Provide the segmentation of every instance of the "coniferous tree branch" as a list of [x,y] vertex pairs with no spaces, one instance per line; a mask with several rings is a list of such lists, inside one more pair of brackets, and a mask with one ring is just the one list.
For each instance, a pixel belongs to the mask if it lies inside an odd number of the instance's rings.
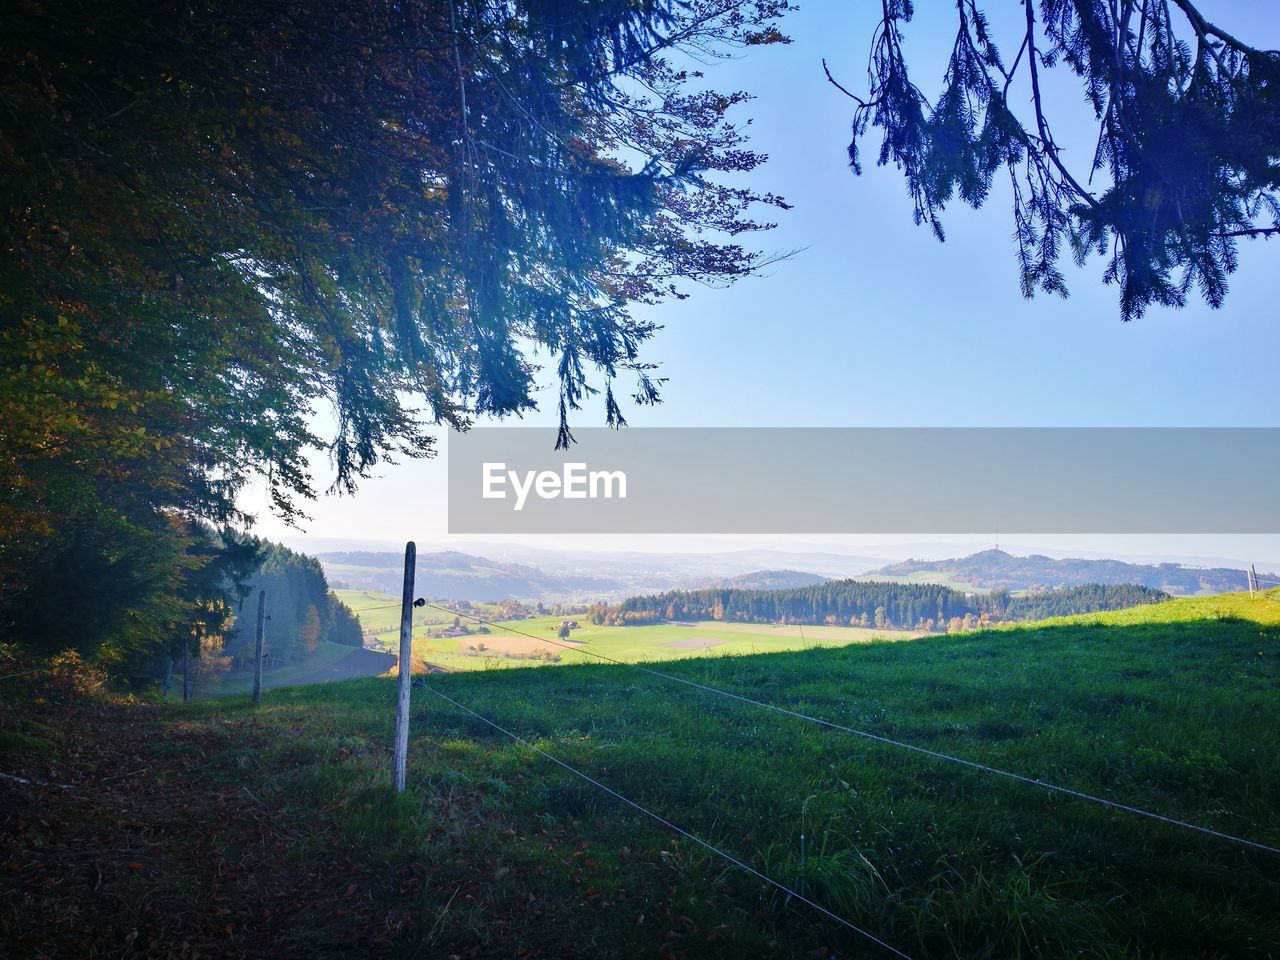
[[[871,126],[883,130],[879,163],[895,162],[903,170],[917,222],[926,223],[942,238],[941,212],[955,196],[976,207],[987,198],[995,169],[1006,166],[1010,177],[1021,288],[1027,297],[1039,290],[1066,295],[1066,282],[1057,264],[1064,246],[1078,263],[1099,254],[1107,261],[1104,279],[1120,286],[1121,317],[1132,320],[1153,305],[1183,306],[1194,287],[1211,306],[1220,306],[1237,263],[1236,240],[1280,233],[1280,52],[1256,49],[1203,17],[1191,0],[1172,2],[1183,19],[1175,25],[1169,0],[1026,0],[1014,61],[1006,69],[977,0],[955,0],[959,26],[940,95],[933,104],[911,83],[902,49],[902,27],[915,13],[910,0],[882,0],[881,16],[872,36],[868,96],[857,97],[824,66],[829,82],[856,102],[849,159],[855,172],[861,171],[859,144]],[[1098,125],[1090,170],[1072,170],[1054,133],[1041,73],[1057,68],[1076,76]],[[1031,117],[1024,123],[1013,103],[1019,93]]]

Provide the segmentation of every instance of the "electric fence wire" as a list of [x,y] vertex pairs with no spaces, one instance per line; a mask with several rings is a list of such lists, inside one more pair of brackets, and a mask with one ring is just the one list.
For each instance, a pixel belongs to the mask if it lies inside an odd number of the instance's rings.
[[[1275,592],[1275,587],[1280,587],[1280,580],[1266,578],[1253,575],[1252,582],[1256,589],[1257,595],[1270,601],[1280,603],[1280,598],[1270,595]],[[1263,584],[1269,585],[1264,588]]]
[[400,608],[403,604],[400,602],[370,607],[361,607],[358,609],[352,609],[352,612],[358,616],[360,614],[380,610],[395,608]]
[[466,713],[533,751],[542,757],[608,794],[637,811],[755,877],[812,908],[903,960],[911,960],[910,956],[875,935],[786,885],[772,878],[743,861],[656,813],[495,722],[453,699],[431,686],[423,683],[422,687]]
[[541,642],[548,642],[595,657],[601,660],[695,688],[885,745],[897,747],[936,759],[946,761],[1093,803],[1114,810],[1146,818],[1280,856],[1280,848],[1080,791],[1037,778],[1027,776],[837,723],[636,664],[619,660],[546,637],[542,637],[422,600],[423,605],[446,611],[482,624]]

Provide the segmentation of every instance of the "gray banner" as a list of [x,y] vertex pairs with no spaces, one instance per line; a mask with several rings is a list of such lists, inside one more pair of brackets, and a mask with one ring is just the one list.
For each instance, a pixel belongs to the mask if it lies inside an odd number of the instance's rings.
[[575,430],[579,442],[567,451],[555,451],[553,429],[481,428],[448,436],[449,533],[980,533],[1280,533],[1280,502],[1273,492],[1280,472],[1280,428],[644,428]]

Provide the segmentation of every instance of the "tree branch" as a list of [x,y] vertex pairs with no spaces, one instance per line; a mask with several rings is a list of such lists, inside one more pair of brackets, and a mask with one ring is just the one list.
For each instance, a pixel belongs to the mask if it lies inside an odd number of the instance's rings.
[[1237,230],[1220,232],[1216,235],[1223,238],[1232,237],[1269,237],[1273,235],[1280,235],[1280,225],[1262,228],[1245,228]]
[[870,104],[851,92],[833,78],[824,57],[822,63],[823,69],[827,79],[830,83],[847,96],[857,102],[861,108],[867,108]]
[[1199,37],[1214,36],[1233,49],[1241,53],[1265,56],[1280,56],[1280,50],[1262,50],[1249,46],[1230,34],[1206,20],[1190,0],[1173,0],[1174,5],[1180,9]]
[[1072,189],[1091,206],[1098,207],[1099,203],[1095,197],[1081,186],[1063,164],[1058,155],[1058,149],[1049,131],[1043,112],[1037,63],[1038,54],[1034,38],[1035,24],[1033,3],[1028,0],[1024,3],[1027,24],[1026,39],[1034,108],[1040,137],[1045,153]]

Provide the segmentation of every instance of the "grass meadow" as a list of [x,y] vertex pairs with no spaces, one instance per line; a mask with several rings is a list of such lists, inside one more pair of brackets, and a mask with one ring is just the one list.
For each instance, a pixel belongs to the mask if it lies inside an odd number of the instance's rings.
[[[552,670],[471,670],[425,678],[437,690],[849,920],[912,957],[1280,957],[1280,857],[783,716],[622,666],[571,664]],[[398,797],[387,788],[395,684],[375,679],[270,691],[257,714],[237,698],[164,708],[174,730],[217,732],[224,747],[209,754],[206,775],[252,794],[301,825],[314,821],[336,826],[355,855],[382,875],[415,876],[411,906],[392,946],[403,956],[885,957],[893,955],[673,833],[425,689],[413,690],[409,790]],[[1039,778],[1280,847],[1280,600],[1228,594],[985,632],[825,646],[806,628],[810,649],[753,656],[692,656],[676,649],[666,672],[881,735]],[[612,653],[628,651],[625,639],[603,630],[589,641]],[[760,639],[721,626],[727,641],[760,649]],[[687,629],[671,624],[659,635],[679,639]],[[304,842],[286,856],[311,856]]]
[[[556,664],[598,663],[601,656],[625,662],[662,661],[713,656],[787,652],[880,640],[899,640],[918,636],[908,631],[866,629],[849,627],[697,622],[618,627],[592,625],[582,616],[546,616],[499,622],[494,607],[474,603],[472,615],[496,623],[486,633],[478,632],[482,625],[463,616],[460,621],[473,632],[463,637],[428,636],[453,623],[455,615],[430,607],[414,609],[413,650],[415,661],[430,663],[454,671],[488,670]],[[349,605],[383,650],[399,650],[399,600],[393,596],[365,591],[337,591],[340,598]],[[558,638],[558,628],[564,619],[575,619],[581,626],[571,632],[568,650]]]

